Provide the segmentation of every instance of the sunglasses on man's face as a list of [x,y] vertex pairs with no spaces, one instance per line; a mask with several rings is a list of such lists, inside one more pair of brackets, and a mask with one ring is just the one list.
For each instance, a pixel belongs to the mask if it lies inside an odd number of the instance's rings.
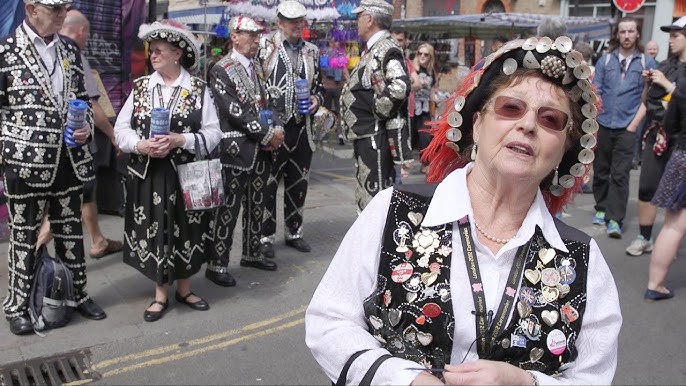
[[[527,102],[517,98],[508,96],[499,96],[491,101],[494,113],[503,119],[514,120],[520,119],[528,112],[530,108]],[[568,114],[556,108],[545,106],[540,106],[536,111],[536,120],[537,124],[547,129],[560,132],[565,130],[568,126],[569,118]]]

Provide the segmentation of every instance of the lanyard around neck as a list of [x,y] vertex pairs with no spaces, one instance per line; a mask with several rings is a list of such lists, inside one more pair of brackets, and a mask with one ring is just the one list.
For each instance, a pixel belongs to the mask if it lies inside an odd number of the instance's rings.
[[531,241],[520,247],[518,251],[510,271],[505,289],[503,293],[499,307],[491,326],[492,311],[487,311],[486,302],[473,239],[469,219],[465,216],[464,220],[458,221],[461,240],[475,307],[477,343],[477,351],[479,358],[486,358],[496,339],[505,327],[508,318],[514,307],[518,285],[524,268],[527,255]]
[[164,105],[164,101],[162,93],[162,89],[160,84],[157,84],[154,90],[157,91],[158,95],[159,106],[171,111],[171,109],[179,95],[180,91],[180,86],[178,86],[174,87],[174,89],[170,99],[169,100],[166,106]]

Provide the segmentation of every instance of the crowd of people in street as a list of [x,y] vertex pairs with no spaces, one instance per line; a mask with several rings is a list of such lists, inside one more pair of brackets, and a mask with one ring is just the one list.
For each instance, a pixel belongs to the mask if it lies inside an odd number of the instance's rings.
[[[469,384],[610,383],[616,369],[618,336],[622,321],[615,281],[595,240],[558,219],[575,194],[592,192],[596,210],[590,222],[604,228],[607,237],[621,239],[626,229],[631,168],[639,161],[638,235],[625,249],[631,257],[651,253],[645,301],[665,300],[675,295],[664,283],[686,229],[686,16],[660,28],[669,35],[669,57],[657,64],[657,43],[650,41],[643,52],[640,20],[626,16],[617,22],[608,49],[594,60],[592,45],[569,39],[563,19],[550,17],[540,25],[535,38],[494,40],[490,53],[471,69],[439,112],[435,103],[440,76],[434,44],[420,41],[411,54],[407,32],[392,27],[394,6],[383,0],[364,0],[353,10],[364,49],[352,70],[320,70],[320,48],[302,39],[308,10],[297,0],[280,0],[273,32],[246,14],[229,19],[230,51],[213,63],[206,80],[195,75],[202,45],[186,25],[168,19],[142,25],[137,34],[146,44],[152,73],[134,80],[131,92],[112,126],[97,102],[100,95],[84,52],[89,34],[89,21],[66,0],[25,0],[26,20],[0,42],[0,123],[2,130],[2,169],[10,221],[8,290],[2,306],[11,332],[20,336],[35,331],[27,309],[38,248],[53,239],[56,253],[73,273],[77,312],[98,321],[108,316],[88,294],[82,223],[88,230],[92,259],[121,252],[124,262],[154,282],[153,300],[143,312],[145,322],[159,321],[170,307],[169,288],[175,284],[174,301],[197,311],[209,311],[210,303],[191,290],[191,278],[205,266],[205,278],[223,288],[237,285],[229,267],[237,223],[242,210],[240,267],[276,271],[277,213],[283,212],[284,245],[306,254],[313,249],[304,237],[305,209],[312,159],[321,138],[314,115],[322,107],[334,112],[339,143],[351,142],[355,164],[355,202],[359,216],[342,241],[306,312],[306,343],[329,378],[338,383],[423,384]],[[123,242],[104,237],[97,222],[93,136],[96,127],[107,136],[116,152],[128,155]],[[219,159],[225,202],[209,210],[189,210],[179,180],[179,166],[209,158]],[[69,102],[77,98],[88,104],[84,127],[74,130],[72,143],[65,136]],[[428,185],[400,185],[418,155]],[[659,207],[665,210],[663,227],[654,232]],[[283,182],[283,203],[276,191]]]

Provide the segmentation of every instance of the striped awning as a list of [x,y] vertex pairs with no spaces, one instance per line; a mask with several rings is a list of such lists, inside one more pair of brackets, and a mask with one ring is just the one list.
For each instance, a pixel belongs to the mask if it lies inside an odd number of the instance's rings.
[[215,25],[219,23],[223,13],[226,9],[226,4],[215,4],[213,3],[206,8],[202,7],[189,9],[169,11],[167,17],[184,23],[188,25],[194,24],[195,25],[204,25],[206,19],[208,25]]
[[[455,38],[472,36],[481,39],[490,39],[500,35],[510,38],[521,36],[531,36],[535,35],[537,27],[544,18],[550,15],[509,13],[494,13],[490,14],[475,14],[412,18],[394,20],[393,25],[406,29],[409,33],[423,33],[433,35],[439,35],[444,38]],[[566,22],[569,36],[574,40],[590,41],[594,40],[609,39],[611,35],[611,28],[610,19],[606,18],[580,17],[568,17],[563,18]]]

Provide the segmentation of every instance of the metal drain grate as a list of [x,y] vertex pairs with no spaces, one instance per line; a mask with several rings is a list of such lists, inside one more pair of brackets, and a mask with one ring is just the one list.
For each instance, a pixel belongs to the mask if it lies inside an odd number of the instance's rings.
[[55,386],[67,383],[84,384],[101,378],[99,374],[94,372],[90,368],[90,351],[82,349],[77,351],[53,355],[54,356],[36,358],[26,361],[16,362],[0,367],[0,385],[5,386],[27,386],[40,385]]

